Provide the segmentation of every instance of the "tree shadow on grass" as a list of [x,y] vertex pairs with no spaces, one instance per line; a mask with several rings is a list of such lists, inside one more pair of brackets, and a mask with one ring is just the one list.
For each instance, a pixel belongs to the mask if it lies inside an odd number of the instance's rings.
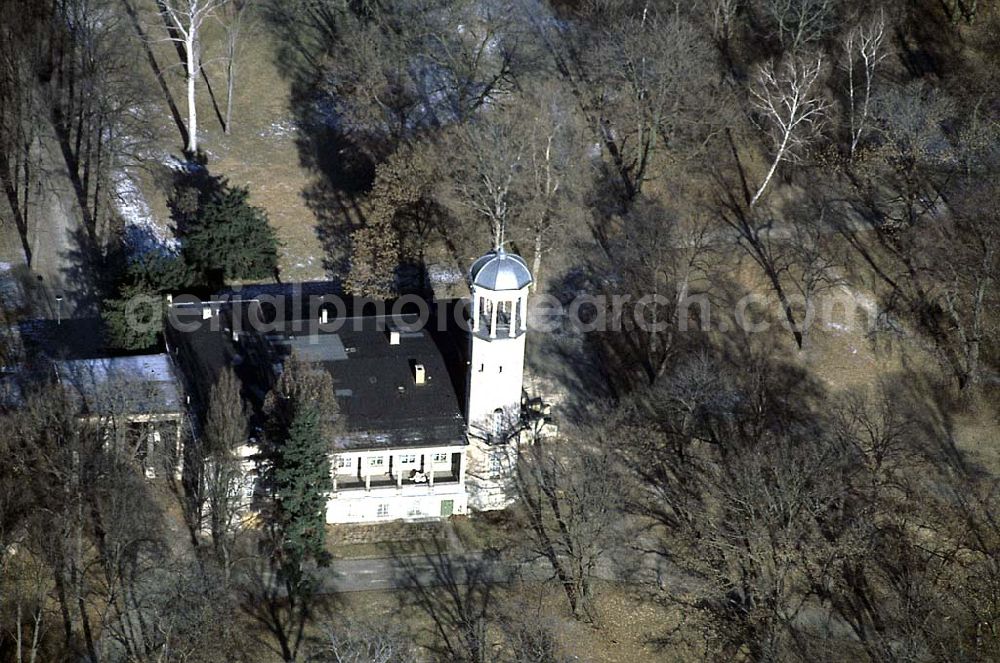
[[150,46],[151,42],[143,27],[136,9],[131,0],[123,0],[126,11],[139,39],[153,74],[163,94],[172,118],[178,129],[183,145],[187,145],[189,136],[185,122],[167,85],[161,68]]
[[360,202],[371,188],[375,174],[375,164],[347,134],[334,126],[335,120],[316,111],[315,105],[323,102],[307,95],[307,99],[293,102],[293,109],[299,129],[296,140],[301,165],[309,171],[312,179],[301,195],[316,219],[315,233],[324,250],[323,266],[329,272],[336,274],[346,273],[349,263],[351,232],[365,225],[365,217]]
[[319,10],[307,13],[291,11],[278,2],[264,7],[264,22],[277,40],[276,66],[291,81],[290,110],[297,129],[296,138],[300,164],[310,175],[311,180],[300,195],[315,217],[315,232],[325,251],[323,265],[327,271],[336,274],[346,272],[350,250],[350,234],[366,222],[359,202],[371,188],[375,174],[375,161],[344,124],[336,109],[336,100],[329,94],[321,91],[323,76],[322,66],[325,50],[322,45],[336,38],[338,27],[333,13],[328,15]]
[[445,537],[437,537],[420,543],[418,553],[392,546],[391,555],[396,567],[396,582],[403,590],[399,594],[402,605],[415,608],[429,618],[432,625],[426,645],[429,650],[445,660],[462,661],[487,661],[491,652],[489,630],[498,602],[498,587],[512,580],[512,573],[503,561],[491,554],[457,553],[450,551]]
[[76,316],[98,316],[102,303],[114,293],[115,284],[125,265],[124,251],[120,247],[110,248],[100,246],[83,227],[66,230],[68,236],[67,249],[62,257],[64,266],[61,275],[62,280],[65,285],[65,292],[61,293],[65,299],[62,303],[62,310],[67,317],[70,310]]
[[286,660],[297,660],[309,646],[317,617],[329,618],[337,612],[336,608],[340,603],[336,596],[323,591],[321,574],[329,572],[329,569],[313,570],[304,569],[299,582],[294,582],[284,576],[267,555],[259,552],[247,559],[242,575],[240,591],[242,612],[261,626],[264,634],[259,638],[260,644]]

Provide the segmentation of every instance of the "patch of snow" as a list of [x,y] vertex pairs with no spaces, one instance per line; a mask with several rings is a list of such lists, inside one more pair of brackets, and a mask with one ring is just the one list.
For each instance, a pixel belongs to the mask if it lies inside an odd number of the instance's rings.
[[174,253],[180,246],[170,229],[154,219],[148,203],[131,175],[126,170],[119,170],[112,175],[118,210],[125,222],[125,241],[130,251],[136,255],[142,255],[153,251]]
[[180,158],[172,154],[166,154],[161,157],[161,163],[172,171],[179,172],[192,173],[202,171],[206,168],[203,165],[196,162]]
[[290,120],[279,120],[270,123],[268,127],[259,132],[258,135],[263,138],[287,138],[292,136],[297,133],[298,129],[294,122]]
[[304,256],[294,264],[294,267],[300,269],[310,269],[314,268],[317,262],[316,258],[313,256]]
[[9,263],[0,263],[0,301],[6,307],[10,309],[20,308],[24,305],[25,299],[21,285],[12,272],[12,265]]
[[440,265],[430,265],[427,270],[427,274],[431,283],[440,284],[449,284],[462,282],[463,278],[463,274],[459,269],[452,267]]

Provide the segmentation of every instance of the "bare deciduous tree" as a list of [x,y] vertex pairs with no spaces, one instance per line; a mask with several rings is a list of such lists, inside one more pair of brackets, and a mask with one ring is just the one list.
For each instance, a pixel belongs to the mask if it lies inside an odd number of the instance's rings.
[[593,601],[593,580],[596,576],[601,559],[612,547],[614,530],[621,517],[622,496],[619,483],[614,480],[614,461],[612,455],[590,448],[584,448],[588,440],[579,436],[559,441],[544,438],[538,435],[520,445],[513,474],[516,491],[520,501],[518,512],[525,525],[527,552],[534,558],[544,559],[550,566],[555,580],[562,586],[574,617],[593,621],[597,618]]
[[710,4],[712,12],[712,28],[714,37],[724,48],[728,47],[737,13],[743,0],[713,0]]
[[223,5],[224,16],[222,20],[225,32],[225,58],[227,95],[224,119],[224,130],[227,134],[231,132],[232,123],[233,101],[237,68],[237,61],[242,41],[242,36],[251,26],[247,26],[247,16],[253,4],[253,0],[230,0]]
[[631,201],[640,193],[645,182],[650,179],[652,162],[662,151],[678,149],[682,138],[696,145],[703,141],[705,130],[713,126],[712,118],[704,116],[704,107],[717,102],[714,85],[706,73],[712,70],[714,56],[710,46],[690,22],[673,13],[661,17],[651,9],[634,18],[623,18],[613,23],[602,36],[599,47],[591,49],[586,60],[587,73],[596,83],[586,109],[600,141],[610,158],[613,170],[620,183],[624,200]]
[[750,207],[755,206],[765,191],[779,165],[784,161],[796,158],[811,136],[819,128],[828,107],[817,85],[823,66],[822,55],[812,58],[792,56],[777,64],[770,62],[760,67],[750,91],[753,107],[761,116],[764,129],[771,139],[772,162],[770,168],[749,202]]
[[697,219],[680,219],[675,211],[665,209],[644,198],[637,201],[628,214],[621,218],[621,229],[607,241],[608,265],[607,291],[609,295],[622,297],[621,319],[612,320],[614,327],[603,338],[609,343],[623,345],[616,351],[630,357],[629,363],[642,367],[647,383],[652,384],[666,371],[679,348],[682,334],[698,323],[698,316],[704,315],[707,298],[703,289],[708,243],[707,227]]
[[509,109],[493,109],[479,122],[459,126],[452,135],[455,147],[453,154],[458,158],[454,163],[454,175],[444,194],[459,209],[463,208],[481,218],[487,224],[493,248],[499,248],[509,240],[507,233],[518,205],[516,180],[523,169],[528,153],[528,141],[520,125],[520,118]]
[[[325,88],[331,92],[331,101],[352,131],[366,138],[364,146],[383,158],[402,143],[446,125],[464,123],[489,101],[498,99],[511,89],[520,65],[518,30],[507,7],[479,7],[463,2],[429,3],[422,1],[389,7],[376,3],[354,6],[338,2],[323,3],[304,12],[291,7],[289,12],[304,13],[314,22],[334,29],[331,52],[320,57]],[[302,20],[297,14],[292,20]]]
[[835,0],[764,0],[764,12],[773,24],[774,30],[783,47],[791,53],[796,53],[803,47],[819,40],[833,28],[839,3]]
[[322,643],[312,648],[307,660],[311,663],[408,663],[415,658],[414,648],[408,636],[400,629],[398,624],[372,623],[349,619],[344,619],[334,624],[328,624],[322,629],[323,633]]
[[997,163],[994,151],[982,149],[983,134],[979,134],[970,142],[948,139],[947,125],[957,117],[955,100],[921,83],[915,83],[899,88],[889,88],[877,97],[874,110],[882,140],[851,166],[859,176],[853,178],[846,209],[839,209],[838,228],[859,261],[875,274],[884,310],[911,324],[929,337],[942,361],[963,391],[982,379],[981,351],[996,338],[996,324],[991,322],[996,279],[1000,273],[1000,242],[992,203],[985,202],[996,196],[992,173]]
[[527,156],[519,183],[525,206],[515,236],[522,237],[533,247],[532,272],[534,279],[533,290],[537,290],[541,277],[543,255],[550,251],[552,237],[580,216],[583,193],[591,181],[584,148],[584,138],[575,106],[561,88],[549,84],[527,91],[522,101],[523,130],[527,132]]
[[[559,86],[534,86],[482,112],[477,121],[456,130],[438,158],[450,157],[441,167],[451,176],[438,193],[442,203],[454,208],[457,219],[470,212],[486,222],[495,247],[510,243],[522,243],[533,248],[533,266],[537,284],[544,254],[550,250],[549,239],[555,231],[581,216],[581,199],[589,180],[583,141],[575,106]],[[482,251],[480,246],[464,247],[472,253]]]
[[232,538],[241,509],[244,505],[243,495],[244,483],[241,449],[248,441],[248,413],[240,393],[240,383],[233,370],[227,367],[220,375],[217,384],[212,388],[204,428],[204,470],[203,483],[213,547],[218,561],[223,570],[224,579],[228,585],[232,563]]
[[844,68],[847,73],[848,97],[848,109],[850,136],[850,146],[849,155],[853,158],[858,145],[867,128],[870,112],[873,82],[876,69],[886,56],[883,44],[885,33],[885,23],[884,14],[881,9],[877,17],[873,17],[851,29],[843,39],[843,47],[847,58]]
[[169,30],[167,40],[180,44],[184,50],[188,116],[188,143],[185,149],[192,154],[196,154],[198,150],[198,129],[196,99],[196,84],[201,72],[201,31],[206,22],[216,14],[216,12],[230,0],[157,0],[159,8],[167,22]]

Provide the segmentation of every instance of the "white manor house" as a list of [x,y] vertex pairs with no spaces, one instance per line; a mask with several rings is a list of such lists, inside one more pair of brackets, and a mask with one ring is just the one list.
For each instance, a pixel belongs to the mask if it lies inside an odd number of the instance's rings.
[[[548,411],[540,402],[527,404],[522,394],[529,289],[534,280],[522,257],[498,248],[475,261],[469,273],[471,305],[459,300],[427,302],[428,320],[399,303],[369,302],[348,311],[319,284],[259,288],[205,302],[172,302],[170,311],[196,330],[176,331],[185,325],[168,325],[167,347],[194,408],[203,410],[209,390],[225,366],[233,366],[248,401],[260,403],[291,354],[331,376],[341,416],[340,432],[330,442],[333,489],[325,512],[328,524],[435,518],[506,507],[510,502],[509,476],[517,442],[529,425],[535,429],[546,425]],[[252,439],[244,450],[247,498],[253,495],[255,446]]]

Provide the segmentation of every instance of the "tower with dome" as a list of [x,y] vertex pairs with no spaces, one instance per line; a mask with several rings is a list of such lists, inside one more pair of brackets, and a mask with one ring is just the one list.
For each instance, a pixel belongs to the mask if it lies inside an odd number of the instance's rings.
[[520,429],[528,310],[528,294],[533,278],[524,260],[518,255],[505,251],[501,246],[480,257],[472,265],[469,275],[471,297],[469,366],[466,405],[466,423],[469,440],[469,482],[470,506],[481,510],[503,508],[510,499],[506,486],[516,453],[516,438]]

